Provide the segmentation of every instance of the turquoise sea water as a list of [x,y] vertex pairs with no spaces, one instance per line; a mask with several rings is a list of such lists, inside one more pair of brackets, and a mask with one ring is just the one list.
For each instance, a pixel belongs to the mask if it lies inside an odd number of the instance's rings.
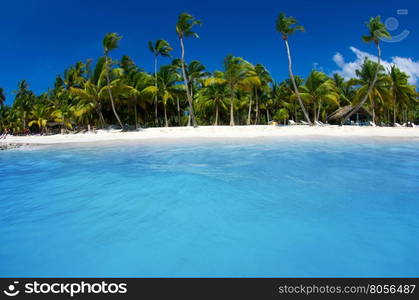
[[224,141],[156,143],[140,143],[51,146],[25,150],[0,151],[0,277],[19,276],[158,276],[248,276],[419,276],[419,141],[353,140],[283,140]]

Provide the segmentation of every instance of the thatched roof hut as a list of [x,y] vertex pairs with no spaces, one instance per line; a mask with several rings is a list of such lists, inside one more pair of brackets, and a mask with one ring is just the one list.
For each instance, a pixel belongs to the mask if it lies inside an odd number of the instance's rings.
[[[353,107],[352,105],[348,105],[338,109],[332,113],[327,117],[327,121],[329,121],[338,120],[343,118],[352,111]],[[369,111],[362,107],[361,107],[356,114],[355,114],[350,118],[356,118],[356,115],[362,119],[370,119],[372,115]]]

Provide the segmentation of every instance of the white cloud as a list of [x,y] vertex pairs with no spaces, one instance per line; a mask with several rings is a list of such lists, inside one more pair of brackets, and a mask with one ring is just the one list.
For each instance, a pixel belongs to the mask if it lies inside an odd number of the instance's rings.
[[[353,62],[345,62],[343,55],[338,52],[333,56],[333,60],[339,68],[332,73],[337,73],[346,79],[355,77],[355,70],[359,69],[363,62],[366,57],[374,61],[378,58],[374,55],[360,50],[354,47],[350,47],[350,50],[355,54],[356,58]],[[395,64],[398,68],[404,72],[409,75],[409,84],[417,84],[419,77],[419,61],[415,61],[411,58],[408,58],[396,56],[391,58],[391,61],[382,60],[382,64],[386,69],[390,69],[391,66]]]

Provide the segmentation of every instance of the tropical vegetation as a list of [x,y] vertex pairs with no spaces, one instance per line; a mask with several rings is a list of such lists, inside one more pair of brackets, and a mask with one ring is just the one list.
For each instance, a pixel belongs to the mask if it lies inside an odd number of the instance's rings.
[[[154,63],[154,71],[150,73],[145,71],[126,54],[118,60],[110,55],[124,39],[116,33],[107,33],[103,40],[103,55],[95,63],[90,59],[76,63],[56,77],[53,87],[41,94],[36,95],[25,80],[19,82],[11,105],[6,105],[6,92],[0,87],[0,130],[8,129],[15,134],[30,132],[44,133],[60,131],[79,131],[93,128],[106,128],[110,127],[134,130],[140,127],[167,126],[232,125],[268,124],[274,121],[285,125],[289,120],[306,122],[311,125],[320,122],[345,123],[362,108],[373,122],[382,125],[391,125],[419,120],[419,105],[417,88],[409,83],[409,77],[396,66],[386,69],[381,63],[380,39],[391,37],[379,17],[371,18],[367,24],[369,34],[362,37],[365,42],[373,42],[377,50],[378,61],[366,59],[353,78],[345,79],[338,74],[327,74],[319,70],[314,70],[305,78],[294,74],[290,46],[290,40],[296,32],[305,30],[295,18],[281,13],[276,21],[276,29],[285,46],[289,77],[279,82],[272,77],[266,66],[230,54],[225,56],[222,70],[209,71],[199,60],[187,61],[185,42],[188,37],[200,38],[194,30],[203,23],[188,13],[181,13],[175,26],[181,52],[180,58],[172,57],[173,48],[166,40],[160,39],[148,44]],[[343,107],[348,112],[336,120],[329,117]],[[159,66],[159,57],[171,58],[171,63]]]

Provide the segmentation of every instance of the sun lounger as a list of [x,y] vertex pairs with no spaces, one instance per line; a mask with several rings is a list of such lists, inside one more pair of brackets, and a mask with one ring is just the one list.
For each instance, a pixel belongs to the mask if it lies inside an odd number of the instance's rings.
[[297,123],[295,121],[291,120],[288,121],[290,125],[297,125]]
[[406,127],[406,123],[405,123],[402,125],[398,124],[400,123],[395,123],[395,126],[398,127]]
[[372,127],[376,127],[376,124],[373,122],[369,122],[369,123]]
[[309,125],[309,123],[302,120],[300,122],[304,125]]
[[326,124],[321,121],[319,121],[317,122],[323,126],[324,126],[328,125]]
[[320,122],[321,121],[314,121],[315,125],[320,126],[325,126],[325,124]]
[[411,123],[412,127],[414,128],[418,128],[418,125],[417,125],[412,122]]

